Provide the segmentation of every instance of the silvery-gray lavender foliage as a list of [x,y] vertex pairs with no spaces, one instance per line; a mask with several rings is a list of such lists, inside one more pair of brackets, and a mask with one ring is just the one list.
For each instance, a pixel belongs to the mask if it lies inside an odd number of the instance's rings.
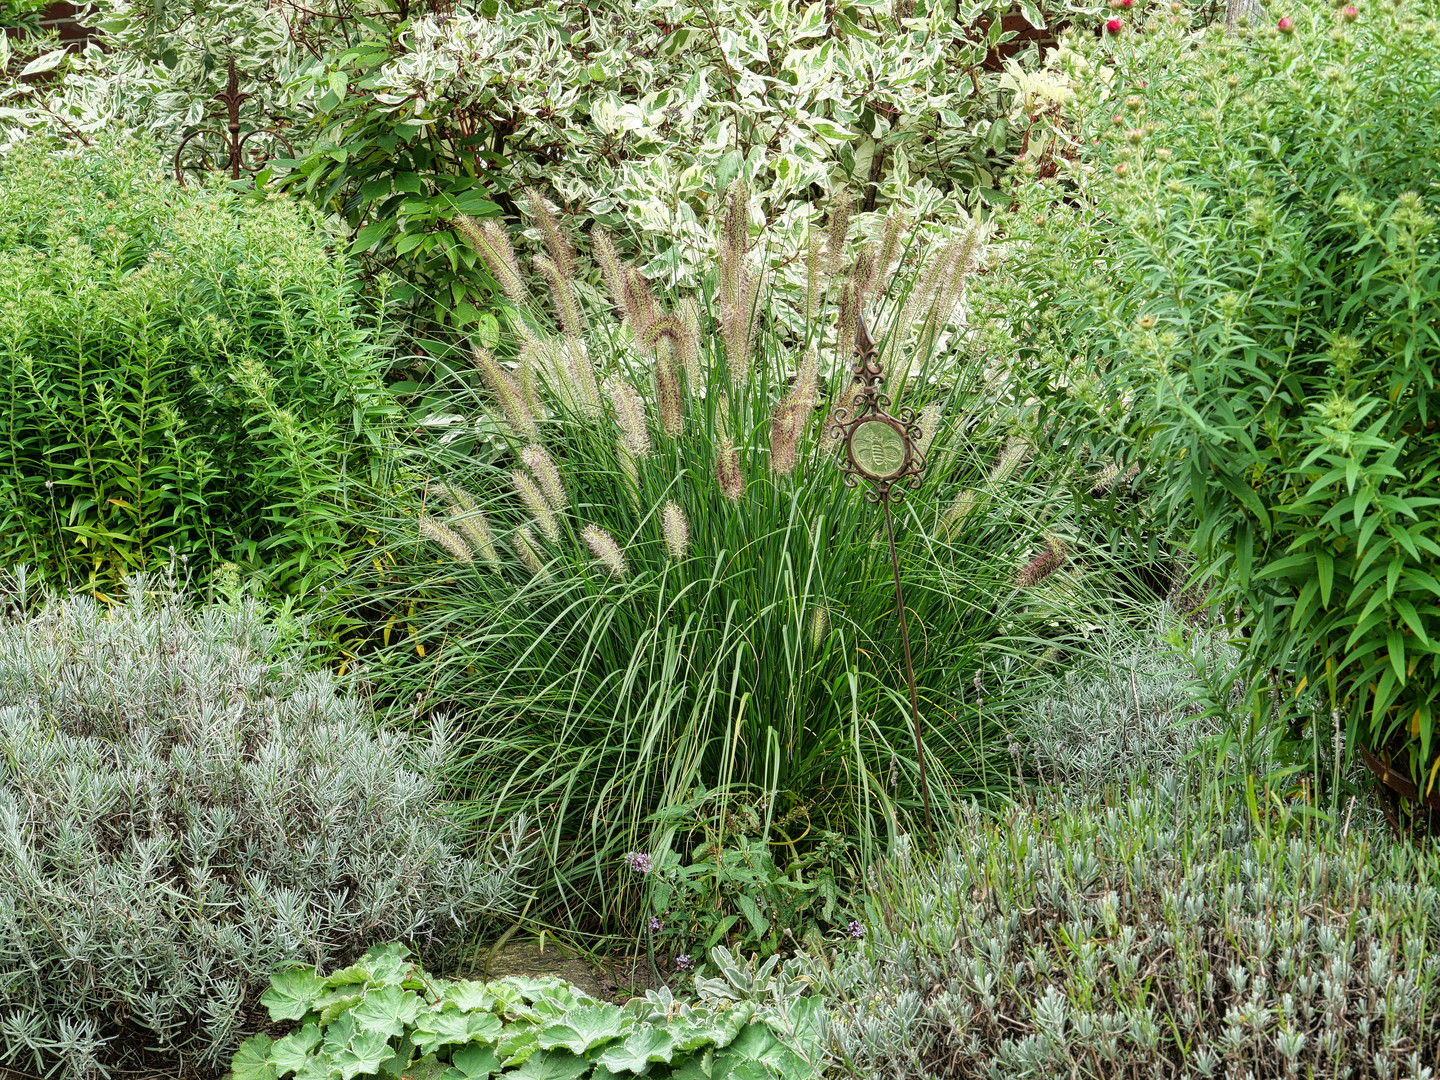
[[376,729],[364,705],[281,649],[277,627],[253,600],[191,608],[183,597],[148,579],[131,579],[125,600],[110,607],[88,597],[50,598],[31,613],[0,616],[0,1064],[76,1077],[103,1074],[139,1045],[204,1071],[215,1068],[244,1035],[244,1005],[280,962],[342,963],[366,945],[396,939],[432,945],[467,921],[509,908],[520,891],[518,831],[500,840],[486,863],[463,857],[437,807],[436,773],[449,757],[443,727],[427,742]]
[[975,815],[956,831],[954,845],[940,857],[904,857],[878,874],[869,903],[865,944],[826,962],[808,958],[808,974],[831,1001],[828,1045],[836,1065],[848,1075],[889,1080],[1154,1077],[1181,1080],[1325,1077],[1337,1080],[1433,1080],[1440,1057],[1440,853],[1290,821],[1283,829],[1262,803],[1266,827],[1258,829],[1242,801],[1172,773],[1110,798],[1052,799],[998,820]]
[[1116,626],[1102,639],[1091,662],[1069,670],[1011,725],[1025,778],[1062,783],[1068,788],[1092,792],[1143,771],[1166,771],[1199,746],[1203,739],[1220,733],[1223,722],[1200,713],[1190,689],[1195,679],[1194,658],[1206,671],[1224,671],[1242,662],[1237,650],[1225,643],[1218,631],[1194,631],[1183,646],[1191,655],[1178,652],[1162,636],[1169,620],[1163,611],[1153,627],[1141,633]]

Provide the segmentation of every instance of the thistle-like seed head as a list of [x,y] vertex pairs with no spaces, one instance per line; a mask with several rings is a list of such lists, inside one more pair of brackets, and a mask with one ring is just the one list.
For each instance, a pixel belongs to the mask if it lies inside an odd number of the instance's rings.
[[1034,587],[1059,570],[1067,562],[1068,555],[1064,543],[1056,537],[1047,535],[1044,550],[1019,571],[1015,583],[1015,588],[1022,589]]
[[537,444],[532,444],[520,452],[522,460],[537,482],[546,502],[557,511],[566,509],[569,504],[568,494],[564,486],[560,473],[544,448]]
[[539,488],[529,474],[517,470],[511,473],[512,483],[530,515],[547,539],[554,543],[560,539],[560,527],[558,519]]
[[675,501],[670,500],[663,505],[661,513],[662,528],[667,549],[671,557],[677,561],[684,560],[688,549],[689,537],[688,523],[682,508]]
[[463,214],[452,219],[456,229],[476,251],[511,303],[520,308],[528,302],[528,294],[519,270],[519,264],[508,236],[502,227],[493,221],[488,221],[482,226],[473,219]]
[[728,436],[722,437],[717,462],[717,481],[723,496],[732,501],[737,501],[745,491],[745,481],[736,449]]
[[428,516],[420,518],[418,523],[420,534],[445,549],[456,561],[467,564],[473,563],[473,556],[464,539],[449,527]]
[[502,367],[492,354],[482,348],[475,353],[475,364],[498,401],[503,412],[513,431],[522,436],[530,438],[538,438],[539,430],[532,409],[520,381]]
[[539,553],[534,535],[529,526],[519,526],[514,536],[514,543],[518,554],[522,562],[533,577],[538,577],[547,572]]
[[545,246],[553,264],[567,281],[573,279],[575,268],[575,259],[573,251],[555,214],[538,188],[532,187],[526,190],[526,202],[541,232]]
[[628,572],[628,566],[621,548],[610,533],[596,525],[591,524],[584,527],[582,537],[596,559],[604,565],[614,578],[624,578]]
[[615,412],[616,420],[621,432],[622,442],[626,450],[635,458],[643,458],[651,452],[652,446],[645,414],[644,404],[639,395],[629,383],[617,375],[607,381],[606,388]]

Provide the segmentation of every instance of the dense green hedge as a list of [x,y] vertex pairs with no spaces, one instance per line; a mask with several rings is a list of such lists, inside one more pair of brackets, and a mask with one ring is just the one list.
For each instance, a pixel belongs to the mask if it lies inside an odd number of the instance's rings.
[[41,567],[53,581],[103,586],[159,560],[181,559],[192,572],[221,559],[263,569],[291,589],[324,580],[354,540],[355,526],[335,513],[353,476],[370,478],[384,422],[383,356],[356,318],[344,259],[332,252],[315,214],[292,200],[246,201],[224,190],[185,190],[155,174],[153,149],[142,144],[100,146],[74,156],[36,142],[0,161],[0,564],[22,561]]

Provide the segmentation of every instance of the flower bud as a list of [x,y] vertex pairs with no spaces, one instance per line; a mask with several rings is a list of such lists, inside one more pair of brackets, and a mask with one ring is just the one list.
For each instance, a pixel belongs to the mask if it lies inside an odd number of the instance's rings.
[[1289,35],[1293,33],[1294,27],[1292,20],[1288,17],[1282,17],[1277,24],[1279,32],[1285,35]]
[[1343,19],[1348,22],[1353,22],[1358,18],[1359,12],[1355,6],[1348,5],[1342,9],[1341,15]]
[[1123,24],[1121,20],[1117,18],[1111,18],[1105,24],[1106,32],[1112,35],[1117,35],[1123,30]]

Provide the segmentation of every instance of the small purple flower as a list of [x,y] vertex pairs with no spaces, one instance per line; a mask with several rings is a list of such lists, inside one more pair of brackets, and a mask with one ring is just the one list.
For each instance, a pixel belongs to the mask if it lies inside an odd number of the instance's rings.
[[863,939],[865,935],[865,928],[860,922],[853,920],[848,923],[848,931],[851,937],[855,939]]
[[663,929],[664,924],[656,915],[651,915],[648,920],[648,928],[651,933],[658,933]]
[[690,971],[694,969],[694,964],[690,955],[681,953],[675,957],[675,966],[677,970]]
[[653,871],[653,860],[649,854],[635,851],[630,851],[623,856],[623,860],[631,870],[642,875],[647,875]]

